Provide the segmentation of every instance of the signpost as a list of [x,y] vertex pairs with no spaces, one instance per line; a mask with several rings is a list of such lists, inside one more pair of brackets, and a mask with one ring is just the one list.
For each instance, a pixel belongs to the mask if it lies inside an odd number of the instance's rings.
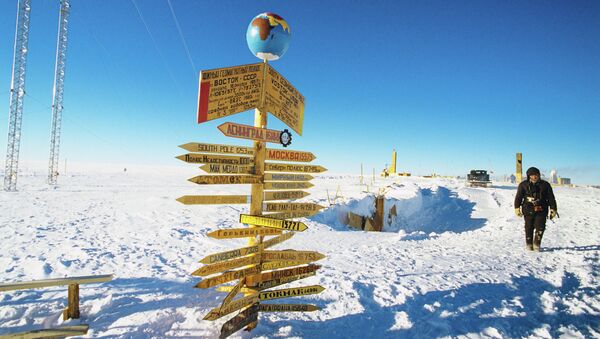
[[[312,187],[313,173],[320,173],[326,170],[323,166],[302,164],[312,162],[317,157],[311,152],[266,147],[266,143],[289,146],[293,135],[286,129],[280,131],[267,128],[267,112],[271,113],[300,135],[303,131],[304,109],[304,97],[285,78],[269,65],[266,59],[261,63],[208,70],[200,72],[197,117],[198,124],[254,109],[254,126],[227,122],[217,127],[225,136],[253,141],[252,147],[233,145],[190,142],[179,146],[190,153],[177,156],[180,160],[194,164],[201,164],[200,169],[212,175],[198,175],[188,180],[200,185],[251,184],[250,194],[212,195],[184,195],[176,200],[186,205],[249,204],[249,213],[240,215],[240,222],[249,227],[220,229],[209,232],[207,236],[218,239],[248,238],[248,246],[206,255],[199,261],[204,265],[193,272],[193,276],[205,277],[194,287],[201,288],[217,287],[218,291],[228,292],[220,306],[211,310],[203,319],[215,320],[236,311],[241,311],[222,325],[220,338],[224,338],[245,327],[248,331],[256,326],[260,312],[309,312],[321,309],[315,305],[301,304],[261,304],[260,301],[320,293],[324,288],[318,285],[271,290],[268,289],[312,276],[321,266],[311,263],[325,258],[323,254],[314,251],[266,250],[291,238],[294,234],[308,229],[305,223],[281,219],[314,214],[324,207],[313,203],[273,202],[279,200],[292,200],[307,197],[309,193],[301,190]],[[270,26],[273,22],[261,16],[277,17],[276,24],[288,27],[284,20],[270,13],[264,13],[252,20],[265,20]],[[237,280],[233,286],[218,286]],[[276,213],[263,216],[263,211]],[[240,292],[244,297],[235,299]]]

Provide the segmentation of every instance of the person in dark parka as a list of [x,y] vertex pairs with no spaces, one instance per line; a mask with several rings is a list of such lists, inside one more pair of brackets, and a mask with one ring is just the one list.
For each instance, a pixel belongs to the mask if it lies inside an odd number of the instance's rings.
[[528,249],[538,251],[540,250],[541,242],[545,229],[545,222],[550,210],[550,219],[557,217],[557,205],[551,185],[546,181],[540,179],[540,170],[534,167],[527,169],[527,179],[519,184],[514,204],[515,210],[515,214],[520,217],[523,216],[525,221],[525,235],[526,245]]

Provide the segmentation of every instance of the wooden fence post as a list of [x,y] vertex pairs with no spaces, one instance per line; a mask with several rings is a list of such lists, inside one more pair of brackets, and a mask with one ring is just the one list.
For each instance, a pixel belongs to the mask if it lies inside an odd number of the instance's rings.
[[73,319],[77,319],[80,317],[79,304],[79,284],[68,284],[68,304],[67,308],[63,312],[63,320]]

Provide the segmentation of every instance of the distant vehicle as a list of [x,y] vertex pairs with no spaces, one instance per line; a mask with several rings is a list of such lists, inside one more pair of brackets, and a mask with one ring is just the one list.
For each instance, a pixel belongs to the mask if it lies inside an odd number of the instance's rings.
[[489,175],[486,170],[471,170],[469,174],[467,176],[467,186],[474,187],[488,187],[492,184],[489,178]]

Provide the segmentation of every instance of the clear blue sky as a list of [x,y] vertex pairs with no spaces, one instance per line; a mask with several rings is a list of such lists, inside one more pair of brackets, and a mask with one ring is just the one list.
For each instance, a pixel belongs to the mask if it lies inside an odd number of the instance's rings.
[[[304,136],[295,136],[291,148],[312,151],[318,156],[316,162],[335,172],[359,173],[361,161],[369,174],[375,166],[378,172],[390,161],[392,148],[398,151],[399,170],[420,174],[464,175],[471,168],[489,168],[499,175],[513,172],[515,152],[524,152],[524,167],[535,165],[543,170],[558,169],[560,175],[573,178],[576,183],[600,183],[600,1],[210,1],[170,0],[192,57],[189,61],[166,0],[134,0],[154,38],[153,42],[132,0],[72,1],[60,158],[83,162],[131,163],[187,166],[173,157],[185,152],[176,146],[190,141],[250,145],[248,141],[225,138],[215,127],[226,121],[252,124],[253,112],[246,112],[200,125],[195,124],[199,70],[258,62],[246,45],[245,34],[248,23],[256,15],[267,10],[281,15],[292,28],[292,41],[286,56],[271,64],[306,97]],[[33,0],[21,152],[22,161],[48,161],[52,93],[59,0]],[[0,1],[0,141],[0,157],[5,158],[11,70],[17,0]],[[284,124],[269,116],[269,127],[280,129]]]

